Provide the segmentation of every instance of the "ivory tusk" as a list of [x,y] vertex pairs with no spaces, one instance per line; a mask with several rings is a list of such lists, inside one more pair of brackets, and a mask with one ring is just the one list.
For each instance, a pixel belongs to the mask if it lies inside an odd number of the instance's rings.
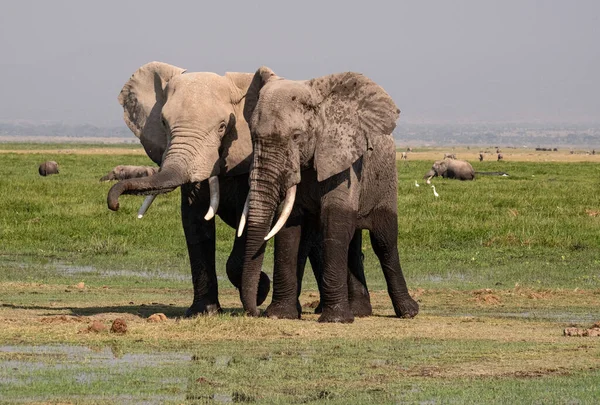
[[295,199],[296,189],[296,184],[287,190],[286,196],[283,203],[283,207],[279,218],[276,224],[264,239],[266,241],[267,241],[278,233],[285,224],[290,215],[292,211]]
[[209,178],[210,200],[210,205],[207,213],[204,218],[207,221],[211,220],[215,215],[218,209],[219,203],[219,185],[218,176],[213,176]]
[[249,193],[248,193],[240,220],[240,221],[237,232],[237,237],[241,237],[245,226],[249,210],[249,200],[250,196]]
[[143,217],[150,206],[153,202],[156,197],[156,195],[148,195],[144,200],[139,210],[138,211],[137,218],[139,219],[143,218]]

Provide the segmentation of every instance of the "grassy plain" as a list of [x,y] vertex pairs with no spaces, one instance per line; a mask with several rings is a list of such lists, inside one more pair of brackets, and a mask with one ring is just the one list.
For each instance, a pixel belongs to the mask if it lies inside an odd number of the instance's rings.
[[[234,232],[218,221],[217,261],[223,315],[190,319],[179,319],[191,301],[191,284],[179,209],[179,191],[159,197],[143,221],[134,218],[142,197],[123,197],[119,213],[109,212],[105,200],[110,185],[97,180],[116,164],[148,164],[140,147],[27,145],[3,147],[0,182],[0,401],[88,403],[197,403],[242,402],[269,403],[596,403],[600,397],[600,338],[561,336],[568,325],[589,326],[600,319],[600,166],[595,156],[576,160],[567,151],[531,158],[529,150],[505,154],[505,162],[471,160],[477,171],[506,171],[510,177],[480,176],[473,182],[434,179],[439,198],[421,180],[441,150],[415,150],[406,162],[399,162],[399,241],[402,264],[411,291],[421,304],[421,312],[415,320],[395,320],[381,271],[365,235],[366,272],[374,306],[374,315],[349,325],[319,325],[311,307],[318,298],[313,277],[307,271],[301,302],[305,308],[302,321],[255,319],[242,316],[237,292],[226,278],[224,266]],[[85,332],[94,319],[108,326],[119,316],[130,326],[126,335]],[[37,165],[48,158],[60,162],[61,175],[42,178],[37,173]],[[149,314],[164,312],[169,319],[161,323],[147,323]],[[466,150],[456,152],[459,158],[468,158]],[[270,273],[270,258],[264,266]]]

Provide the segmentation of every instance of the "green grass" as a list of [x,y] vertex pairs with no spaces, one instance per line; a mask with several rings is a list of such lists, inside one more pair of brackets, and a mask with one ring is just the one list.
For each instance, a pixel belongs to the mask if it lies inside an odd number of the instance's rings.
[[[217,267],[224,315],[178,320],[192,300],[189,266],[179,211],[179,190],[159,197],[144,219],[135,219],[142,196],[123,196],[119,213],[105,207],[109,184],[97,180],[117,164],[149,164],[145,156],[72,154],[60,154],[61,174],[42,178],[37,173],[38,163],[57,156],[34,150],[55,149],[55,145],[22,145],[13,149],[33,149],[31,154],[3,154],[0,180],[0,401],[95,403],[204,403],[208,402],[303,403],[596,403],[600,395],[600,339],[562,337],[562,329],[571,324],[588,327],[600,317],[600,213],[600,165],[591,163],[484,162],[474,164],[477,171],[506,171],[510,177],[480,176],[472,183],[434,178],[438,199],[421,178],[432,162],[420,161],[399,162],[399,251],[409,287],[421,304],[421,313],[413,320],[393,319],[384,279],[365,232],[363,241],[367,279],[372,295],[375,316],[347,325],[319,325],[308,304],[318,298],[313,277],[307,271],[301,303],[305,306],[301,322],[242,317],[238,295],[227,279],[224,266],[235,233],[218,220]],[[126,335],[81,333],[93,319],[109,326],[116,317],[123,317],[130,327]],[[164,312],[170,319],[158,325],[145,321],[154,312]],[[272,249],[267,250],[265,270],[271,274]]]

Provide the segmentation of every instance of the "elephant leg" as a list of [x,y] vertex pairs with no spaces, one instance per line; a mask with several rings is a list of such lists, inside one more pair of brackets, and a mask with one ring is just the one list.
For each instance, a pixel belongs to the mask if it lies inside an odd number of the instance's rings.
[[323,304],[323,310],[318,322],[338,322],[349,323],[355,320],[348,301],[348,257],[349,245],[356,229],[356,211],[346,210],[344,201],[348,199],[347,195],[332,196],[324,198],[321,213],[321,222],[324,236],[323,251],[323,283],[321,300]]
[[302,231],[301,225],[292,223],[285,226],[275,237],[275,253],[273,279],[273,296],[272,301],[265,312],[265,316],[278,319],[299,319],[301,316],[301,307],[298,300],[298,291],[299,291],[297,270],[298,264],[298,255]]
[[[362,252],[362,230],[356,230],[348,251],[348,298],[351,310],[355,316],[362,317],[369,316],[373,313],[364,273],[364,255]],[[315,233],[313,236],[316,243],[310,251],[309,256],[311,264],[318,287],[321,298],[322,294],[323,254],[322,243],[322,239],[320,233]],[[322,302],[321,300],[315,310],[316,315],[322,313]]]
[[207,221],[203,220],[203,213],[208,209],[208,193],[205,187],[199,189],[192,185],[184,185],[181,194],[182,201],[181,205],[182,221],[189,255],[194,294],[193,302],[184,315],[188,317],[200,314],[220,312],[221,308],[218,299],[218,285],[215,267],[215,220]]
[[376,224],[370,232],[370,237],[373,248],[382,266],[388,289],[388,293],[392,301],[396,316],[406,318],[411,318],[417,315],[419,308],[418,304],[410,297],[404,277],[401,269],[397,245],[397,217],[390,218],[389,212],[385,213],[383,209],[373,213],[373,224]]
[[372,313],[372,307],[364,273],[364,255],[362,252],[362,230],[356,230],[350,244],[348,254],[348,264],[349,268],[348,275],[348,298],[351,310],[355,316],[360,317],[370,316]]
[[[243,261],[245,249],[246,237],[246,233],[244,232],[241,237],[236,237],[234,243],[232,251],[226,263],[226,272],[231,283],[241,292],[241,285],[243,266]],[[257,298],[257,306],[262,304],[265,300],[270,290],[270,280],[266,273],[261,272],[259,282]]]

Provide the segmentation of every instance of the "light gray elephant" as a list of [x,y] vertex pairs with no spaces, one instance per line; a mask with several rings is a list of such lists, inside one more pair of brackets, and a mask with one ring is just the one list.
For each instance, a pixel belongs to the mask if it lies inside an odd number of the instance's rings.
[[[248,207],[247,235],[242,284],[242,302],[248,314],[257,315],[256,296],[266,241],[278,232],[302,233],[299,218],[312,215],[323,239],[323,283],[321,300],[323,308],[319,322],[352,322],[354,318],[348,299],[347,275],[349,245],[357,229],[369,229],[373,247],[383,269],[396,316],[413,318],[418,312],[418,304],[410,297],[400,265],[397,247],[397,190],[396,149],[392,134],[399,111],[390,96],[379,86],[363,75],[350,72],[330,75],[306,81],[292,81],[277,77],[269,68],[262,67],[256,73],[247,94],[244,114],[251,127],[254,150]],[[267,310],[269,316],[295,304],[296,276],[275,267],[273,301]],[[278,207],[282,208],[278,219],[271,229]]]
[[150,176],[158,172],[158,167],[152,166],[119,165],[113,168],[113,169],[100,179],[101,182],[115,180],[123,180],[133,178],[138,178]]
[[[106,200],[110,209],[116,211],[119,207],[119,195],[124,194],[147,194],[154,195],[171,191],[181,185],[181,215],[189,255],[195,299],[185,315],[220,311],[215,263],[216,234],[214,217],[217,213],[225,223],[235,228],[241,220],[249,188],[248,180],[252,155],[252,143],[248,126],[243,114],[246,94],[253,77],[250,73],[227,73],[223,76],[206,72],[185,73],[184,69],[156,61],[143,66],[133,74],[120,93],[119,100],[124,109],[124,117],[128,126],[139,138],[149,157],[160,166],[160,172],[148,177],[122,180],[110,189]],[[307,232],[299,243],[301,247],[297,256],[293,256],[293,272],[302,271],[308,256],[315,271],[319,272],[322,253],[319,240]],[[245,231],[234,242],[226,267],[228,278],[236,288],[241,289],[243,256],[246,237]],[[254,305],[261,305],[270,290],[270,279],[264,272],[260,272]],[[362,291],[361,276],[358,280],[357,290]],[[359,263],[357,274],[362,275],[362,262]],[[283,256],[289,256],[288,252],[281,250]],[[367,292],[365,297],[370,309]],[[354,254],[361,253],[359,248]]]
[[471,164],[465,161],[449,159],[435,161],[433,165],[423,178],[427,180],[427,184],[430,184],[431,178],[438,176],[451,179],[468,180],[473,180],[475,177],[475,173]]
[[52,175],[54,174],[58,174],[59,172],[59,167],[57,162],[55,161],[47,161],[41,164],[40,164],[38,169],[39,175],[44,176]]
[[456,159],[456,154],[454,153],[444,153],[444,155],[443,159]]

